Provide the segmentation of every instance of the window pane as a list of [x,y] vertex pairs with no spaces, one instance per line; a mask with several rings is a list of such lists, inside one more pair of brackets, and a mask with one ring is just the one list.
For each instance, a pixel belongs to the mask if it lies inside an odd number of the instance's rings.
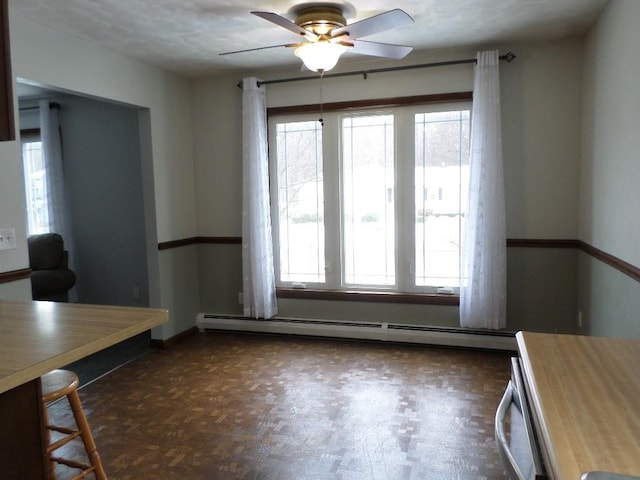
[[394,115],[376,115],[345,118],[342,124],[343,156],[342,172],[343,184],[342,190],[344,263],[344,284],[375,285],[395,285],[395,201],[394,186],[395,182],[394,161]]
[[460,253],[460,240],[462,225],[461,205],[466,201],[466,188],[461,188],[468,177],[469,137],[469,110],[459,111],[424,113],[415,115],[415,214],[415,281],[417,286],[444,286],[459,287]]
[[49,232],[49,220],[46,189],[46,172],[42,152],[42,145],[40,141],[24,142],[22,145],[22,150],[25,178],[25,184],[28,222],[28,233],[31,235]]
[[277,146],[278,206],[280,281],[291,282],[325,282],[324,233],[323,211],[324,207],[323,186],[322,133],[320,122],[315,121],[283,123],[277,125]]

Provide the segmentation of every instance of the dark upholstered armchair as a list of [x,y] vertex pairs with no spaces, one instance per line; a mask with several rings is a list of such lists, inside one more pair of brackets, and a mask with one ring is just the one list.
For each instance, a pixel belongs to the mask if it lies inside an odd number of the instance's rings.
[[68,301],[68,291],[75,285],[76,279],[75,273],[68,268],[68,252],[64,250],[63,238],[58,234],[52,233],[28,236],[28,248],[31,273],[32,296],[34,300],[44,300],[64,302]]

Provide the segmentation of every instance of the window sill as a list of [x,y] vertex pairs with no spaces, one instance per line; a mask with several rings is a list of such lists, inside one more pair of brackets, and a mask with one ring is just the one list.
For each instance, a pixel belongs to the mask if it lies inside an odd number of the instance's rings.
[[432,294],[410,293],[391,292],[344,290],[297,289],[290,288],[277,288],[276,293],[278,298],[344,301],[371,302],[409,304],[423,304],[434,305],[459,306],[459,295]]

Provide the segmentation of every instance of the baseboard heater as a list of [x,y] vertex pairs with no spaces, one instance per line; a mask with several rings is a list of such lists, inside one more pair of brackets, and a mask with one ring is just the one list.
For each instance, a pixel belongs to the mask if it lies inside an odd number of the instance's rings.
[[197,317],[197,326],[200,331],[211,330],[220,330],[265,333],[291,334],[337,338],[386,341],[488,349],[513,351],[517,350],[513,332],[496,331],[479,329],[437,327],[379,322],[365,322],[277,317],[266,320],[240,316],[199,313]]

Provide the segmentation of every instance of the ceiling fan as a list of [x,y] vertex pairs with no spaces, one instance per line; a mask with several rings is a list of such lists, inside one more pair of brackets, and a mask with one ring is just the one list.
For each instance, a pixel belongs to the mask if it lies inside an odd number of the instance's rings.
[[413,24],[413,18],[401,9],[395,9],[349,24],[345,18],[345,6],[333,3],[311,3],[299,5],[290,11],[295,17],[295,22],[276,13],[257,11],[251,13],[286,29],[303,38],[299,42],[220,53],[226,55],[280,47],[295,48],[294,54],[299,57],[307,68],[322,74],[334,67],[342,54],[348,51],[360,54],[397,59],[403,58],[411,52],[413,48],[409,46],[367,41],[360,38],[398,27]]

